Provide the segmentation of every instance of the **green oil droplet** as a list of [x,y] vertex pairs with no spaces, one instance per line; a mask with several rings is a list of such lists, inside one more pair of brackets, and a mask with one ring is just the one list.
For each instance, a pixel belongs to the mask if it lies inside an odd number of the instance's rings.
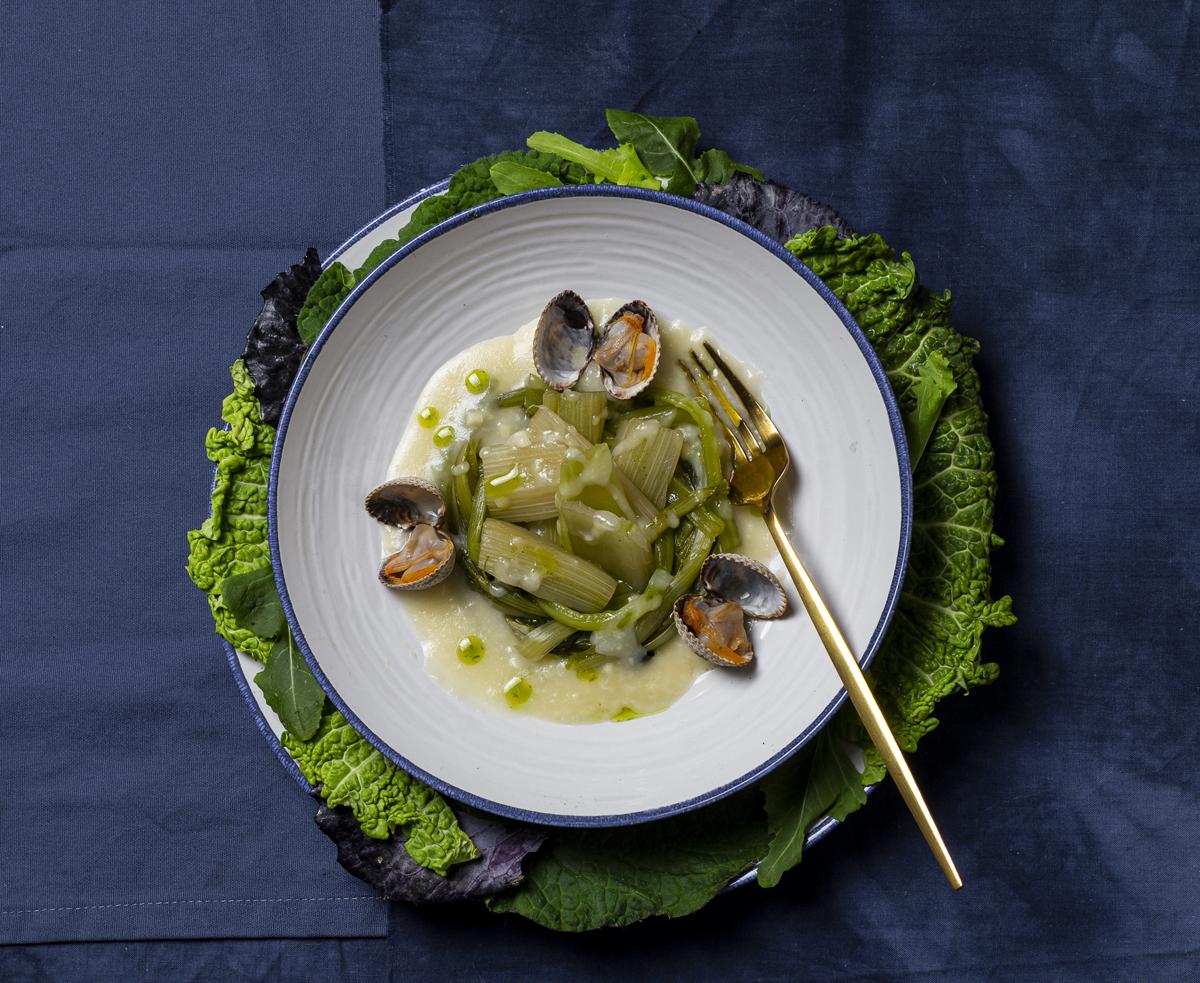
[[453,426],[445,425],[436,430],[433,437],[433,443],[440,448],[444,448],[450,445],[454,441],[455,433]]
[[430,429],[437,425],[440,418],[439,410],[432,406],[426,406],[418,411],[417,415],[417,419],[420,425],[426,429]]
[[457,645],[458,658],[467,665],[474,665],[479,663],[485,655],[485,644],[479,637],[471,635],[461,639]]
[[503,692],[507,702],[514,710],[527,702],[532,694],[532,687],[527,680],[520,677],[514,677],[505,686]]
[[487,390],[490,380],[488,373],[482,369],[474,369],[465,377],[465,386],[468,391],[474,394],[480,394]]
[[624,706],[611,717],[612,722],[620,722],[635,719],[644,715],[628,706]]
[[599,670],[595,668],[580,668],[575,670],[576,675],[579,680],[586,682],[595,682],[599,677]]

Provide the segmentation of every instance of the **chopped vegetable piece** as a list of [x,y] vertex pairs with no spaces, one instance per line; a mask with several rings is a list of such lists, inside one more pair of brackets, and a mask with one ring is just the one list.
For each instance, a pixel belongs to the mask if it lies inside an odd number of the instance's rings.
[[614,576],[638,590],[644,589],[655,567],[651,544],[642,528],[634,521],[606,511],[592,509],[581,503],[563,500],[559,504],[559,539],[565,549],[596,564]]
[[[572,426],[591,443],[595,443],[602,438],[607,417],[607,395],[604,391],[586,392],[570,389],[556,394],[558,407],[551,406],[568,425]],[[546,405],[545,398],[542,405]]]
[[561,465],[567,451],[565,444],[556,443],[525,447],[498,445],[483,448],[480,452],[481,482],[485,487],[488,514],[515,522],[527,522],[551,518],[557,515],[556,496]]
[[517,638],[516,646],[520,654],[531,661],[538,661],[566,642],[576,634],[576,630],[552,620],[545,621],[538,625],[531,627],[514,619],[507,619]]
[[612,451],[613,461],[638,487],[655,506],[662,508],[665,503],[668,490],[682,451],[683,437],[679,431],[665,426],[653,418],[641,418],[624,428],[621,438]]
[[608,603],[617,587],[616,580],[595,565],[569,553],[558,546],[517,525],[498,519],[488,518],[483,521],[479,558],[480,565],[484,571],[503,583],[520,588],[539,598],[573,607],[584,612],[600,611]]

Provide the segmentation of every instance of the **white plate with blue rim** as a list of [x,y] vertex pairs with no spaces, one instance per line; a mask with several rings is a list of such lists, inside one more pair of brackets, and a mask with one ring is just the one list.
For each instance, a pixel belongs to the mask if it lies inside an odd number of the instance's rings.
[[[804,745],[832,715],[846,696],[810,622],[801,612],[778,624],[758,648],[756,672],[748,684],[730,672],[708,672],[666,712],[616,724],[562,725],[519,714],[488,712],[443,690],[424,670],[420,637],[377,582],[378,529],[362,509],[362,496],[386,471],[398,434],[377,421],[410,419],[423,384],[447,355],[526,322],[564,284],[588,297],[651,296],[661,316],[706,326],[740,360],[763,370],[760,391],[788,442],[799,477],[783,507],[788,526],[864,665],[875,655],[893,610],[908,556],[912,487],[903,433],[893,395],[860,329],[820,281],[781,247],[741,222],[690,200],[634,189],[588,186],[514,195],[453,217],[395,252],[345,299],[309,352],[286,403],[276,442],[269,499],[272,559],[289,624],[307,660],[332,701],[386,757],[454,800],[517,819],[556,825],[610,826],[661,818],[705,805],[752,783]],[[393,211],[386,229],[375,222],[339,253],[352,266],[404,219]],[[412,326],[437,324],[438,345],[405,343]]]

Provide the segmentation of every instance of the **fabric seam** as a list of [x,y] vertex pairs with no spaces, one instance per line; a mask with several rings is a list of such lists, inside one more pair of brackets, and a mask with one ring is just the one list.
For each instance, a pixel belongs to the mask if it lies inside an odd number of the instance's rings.
[[136,902],[78,906],[65,906],[12,909],[0,909],[0,915],[10,915],[65,911],[76,911],[114,909],[151,906],[217,904],[326,902],[331,901],[380,901],[380,897],[373,895],[362,895],[358,896],[283,898],[241,898],[164,900],[149,902]]

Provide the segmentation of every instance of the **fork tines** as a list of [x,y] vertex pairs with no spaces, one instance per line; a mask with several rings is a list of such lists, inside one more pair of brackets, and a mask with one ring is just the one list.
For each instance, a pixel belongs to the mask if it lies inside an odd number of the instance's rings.
[[775,433],[773,425],[757,400],[711,344],[705,342],[703,346],[710,364],[694,349],[689,352],[691,364],[680,358],[679,363],[699,395],[706,399],[722,423],[735,449],[743,456],[748,457],[767,450],[766,432]]

